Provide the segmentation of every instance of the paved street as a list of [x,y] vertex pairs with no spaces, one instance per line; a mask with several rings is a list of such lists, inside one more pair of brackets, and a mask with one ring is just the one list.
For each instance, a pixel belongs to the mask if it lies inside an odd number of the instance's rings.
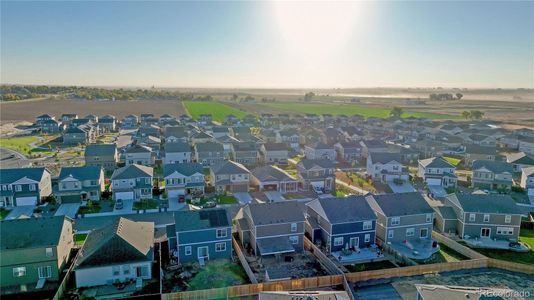
[[28,216],[32,216],[34,208],[36,208],[33,206],[18,206],[13,208],[6,218],[6,220],[15,219],[23,215]]

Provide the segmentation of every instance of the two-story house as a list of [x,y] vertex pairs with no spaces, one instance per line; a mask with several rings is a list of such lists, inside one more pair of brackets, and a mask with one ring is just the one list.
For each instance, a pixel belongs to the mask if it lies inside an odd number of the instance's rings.
[[105,188],[104,176],[104,172],[101,167],[91,166],[86,166],[82,167],[62,167],[58,179],[58,184],[57,189],[54,193],[59,203],[78,203],[89,200],[96,201],[100,201],[101,192],[103,192]]
[[89,233],[82,247],[74,264],[75,283],[77,288],[107,285],[111,285],[120,282],[136,281],[136,285],[152,278],[152,264],[154,260],[154,222],[137,222],[121,217],[99,228],[94,230]]
[[[62,273],[71,254],[71,250],[74,246],[73,235],[73,222],[70,218],[63,216],[54,217],[20,218],[0,222],[0,279],[0,287],[1,295],[12,294],[22,297],[21,293],[48,290],[55,291],[60,283]],[[34,299],[28,296],[29,299]]]
[[178,142],[187,143],[189,139],[189,136],[185,126],[169,126],[164,128],[164,135],[165,143],[176,143]]
[[143,199],[152,199],[153,179],[153,169],[154,168],[136,164],[132,164],[115,170],[111,177],[111,188],[113,192],[113,199],[116,200],[120,199],[125,200],[132,200],[139,201]]
[[304,150],[305,157],[308,159],[327,159],[333,161],[335,161],[336,157],[336,153],[334,147],[323,143],[315,143],[317,144],[309,145],[305,145]]
[[315,244],[319,242],[326,247],[327,253],[331,253],[347,249],[355,250],[361,248],[365,248],[375,243],[376,223],[376,215],[367,202],[364,196],[352,196],[340,198],[320,198],[307,203],[306,218],[306,231],[312,239]]
[[299,187],[303,190],[312,190],[318,193],[328,193],[335,190],[335,165],[331,160],[325,159],[318,159],[314,160],[308,159],[303,159],[298,162],[296,168],[298,173]]
[[164,173],[165,189],[168,194],[169,199],[177,199],[179,195],[200,195],[204,194],[205,178],[202,165],[198,163],[177,163],[173,164],[164,164]]
[[526,153],[532,155],[534,155],[534,137],[528,136],[519,136],[518,139],[519,143],[518,146],[518,150]]
[[289,146],[285,143],[266,143],[261,145],[258,151],[258,161],[262,164],[272,164],[287,165],[289,157]]
[[15,169],[0,169],[0,207],[29,206],[35,206],[41,203],[42,200],[52,194],[51,173],[45,168],[19,168]]
[[362,155],[365,159],[366,158],[368,157],[369,153],[375,152],[379,152],[383,153],[388,152],[388,147],[386,143],[384,141],[380,140],[364,140],[359,142],[362,148]]
[[208,142],[204,143],[198,143],[194,145],[194,155],[196,162],[200,163],[204,166],[209,166],[223,161],[225,157],[224,156],[224,149],[222,144],[214,142]]
[[518,153],[513,153],[508,155],[506,161],[508,163],[512,164],[512,165],[514,172],[521,172],[522,168],[533,167],[534,165],[534,157],[528,155],[523,152],[516,152]]
[[141,165],[150,166],[154,165],[155,161],[155,155],[150,147],[136,144],[134,144],[126,149],[124,153],[125,161],[125,165],[137,164]]
[[290,148],[294,151],[299,151],[300,149],[301,137],[298,131],[294,128],[288,128],[281,130],[274,135],[274,141],[280,143],[284,143],[288,144]]
[[245,249],[250,249],[257,256],[263,256],[279,254],[288,254],[296,252],[302,252],[304,243],[304,224],[305,220],[303,210],[298,201],[283,201],[263,204],[248,204],[239,211],[236,218],[237,230],[242,244]]
[[483,160],[475,160],[472,164],[472,187],[494,190],[510,191],[513,183],[513,168],[511,164],[499,161]]
[[224,209],[216,208],[214,209],[209,209],[185,211],[178,211],[174,213],[174,217],[175,223],[167,226],[167,235],[169,239],[169,245],[171,258],[181,264],[189,262],[193,262],[197,261],[203,264],[207,261],[218,259],[231,259],[232,255],[232,225],[229,220],[227,213]]
[[457,181],[457,177],[455,174],[456,167],[441,157],[433,157],[427,159],[419,160],[418,165],[418,177],[422,178],[427,185],[432,186],[441,186],[445,188],[456,187]]
[[85,163],[86,166],[97,166],[102,168],[107,171],[113,171],[116,167],[119,157],[116,145],[114,144],[89,144],[86,148],[84,153]]
[[232,150],[231,154],[233,160],[244,165],[249,166],[255,166],[257,163],[257,154],[258,148],[254,142],[239,142],[232,144]]
[[408,181],[409,179],[409,174],[408,169],[401,163],[402,159],[400,153],[374,152],[370,152],[367,157],[367,174],[374,180],[385,183],[401,179],[399,180]]
[[188,143],[180,142],[175,142],[169,143],[168,141],[165,145],[165,149],[164,162],[165,164],[182,163],[190,163],[192,160],[192,151],[191,147]]
[[283,194],[291,192],[298,192],[298,181],[285,171],[275,166],[268,165],[266,166],[254,168],[251,172],[251,184],[255,187],[260,191],[277,191]]
[[534,167],[530,167],[526,168],[522,169],[521,181],[520,186],[527,191],[527,195],[532,196],[534,196]]
[[131,114],[126,116],[121,120],[121,125],[120,123],[121,128],[126,129],[132,129],[137,128],[139,123],[139,118],[135,115]]
[[81,126],[77,127],[73,127],[71,126],[66,128],[63,132],[63,143],[68,145],[85,144],[89,142],[89,134],[90,134],[85,128]]
[[408,193],[403,193],[376,195],[370,195],[366,196],[368,203],[375,212],[377,216],[377,220],[376,231],[377,241],[412,259],[421,260],[428,259],[431,255],[440,249],[432,242],[432,235],[434,216],[433,210],[419,192],[410,192]]
[[362,155],[362,146],[357,142],[351,141],[353,142],[342,142],[335,143],[334,147],[337,153],[337,156],[341,159],[348,162],[355,162],[361,159]]
[[497,152],[496,151],[496,147],[490,146],[483,146],[471,144],[472,145],[467,145],[465,148],[465,165],[470,166],[472,165],[473,161],[478,160],[495,160]]
[[104,132],[115,132],[116,130],[116,125],[117,121],[115,116],[111,115],[107,114],[109,115],[105,115],[99,118],[98,122],[100,129]]
[[232,161],[224,161],[210,166],[210,180],[211,184],[215,187],[216,191],[220,193],[229,192],[248,192],[249,188],[250,176],[250,171],[243,165],[239,163]]
[[62,127],[61,128],[61,123],[53,119],[48,119],[50,120],[45,120],[40,123],[40,128],[42,133],[51,134],[59,133]]

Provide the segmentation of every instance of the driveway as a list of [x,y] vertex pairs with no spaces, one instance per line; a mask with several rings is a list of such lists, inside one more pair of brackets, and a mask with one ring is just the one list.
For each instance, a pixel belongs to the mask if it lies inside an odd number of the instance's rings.
[[5,219],[8,220],[16,219],[22,215],[30,217],[33,215],[33,210],[37,207],[31,206],[16,206],[18,207],[14,207]]
[[403,182],[403,184],[402,185],[398,185],[393,182],[388,182],[388,185],[394,193],[403,193],[414,192],[415,190],[412,185],[408,182]]
[[283,201],[285,200],[280,192],[276,191],[266,191],[264,193],[271,203],[272,202],[278,202]]
[[55,216],[60,216],[65,215],[74,219],[78,210],[81,205],[81,203],[67,203],[65,204],[61,204],[54,215]]
[[123,208],[121,209],[116,209],[115,206],[112,213],[116,215],[121,214],[129,214],[134,213],[133,208],[133,206],[134,200],[123,200]]
[[237,192],[233,194],[236,199],[237,199],[240,204],[244,205],[250,203],[252,200],[252,198],[250,194],[246,192]]
[[167,210],[170,211],[176,211],[181,210],[188,204],[184,203],[179,203],[178,200],[174,199],[168,201],[169,206]]

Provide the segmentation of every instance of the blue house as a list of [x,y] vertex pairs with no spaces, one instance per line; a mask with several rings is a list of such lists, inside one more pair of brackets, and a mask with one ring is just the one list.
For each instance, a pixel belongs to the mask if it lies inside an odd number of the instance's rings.
[[355,250],[358,249],[366,248],[375,243],[376,223],[376,215],[363,196],[352,196],[341,198],[323,198],[312,201],[307,204],[306,232],[315,244],[322,243],[326,248],[329,254],[346,248]]
[[209,260],[224,258],[231,259],[232,253],[232,238],[231,225],[225,209],[204,209],[193,211],[178,211],[174,213],[175,224],[167,226],[167,235],[169,239],[169,244],[171,259],[175,260],[179,263],[184,263],[197,261],[201,264]]

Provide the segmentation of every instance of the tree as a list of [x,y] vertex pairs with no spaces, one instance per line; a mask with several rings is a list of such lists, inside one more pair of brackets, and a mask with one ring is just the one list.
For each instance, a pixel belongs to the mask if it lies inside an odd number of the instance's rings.
[[476,119],[477,120],[482,119],[483,115],[484,117],[484,112],[483,112],[476,110],[471,110],[470,113],[472,119]]
[[467,119],[471,118],[471,115],[469,111],[463,111],[461,114],[463,118]]
[[309,92],[305,94],[304,97],[304,101],[307,102],[311,102],[312,100],[312,98],[316,95],[312,92]]
[[396,106],[391,110],[389,115],[393,117],[401,117],[401,116],[403,113],[403,109],[400,107]]
[[464,95],[460,93],[456,93],[456,96],[459,101],[463,96]]

